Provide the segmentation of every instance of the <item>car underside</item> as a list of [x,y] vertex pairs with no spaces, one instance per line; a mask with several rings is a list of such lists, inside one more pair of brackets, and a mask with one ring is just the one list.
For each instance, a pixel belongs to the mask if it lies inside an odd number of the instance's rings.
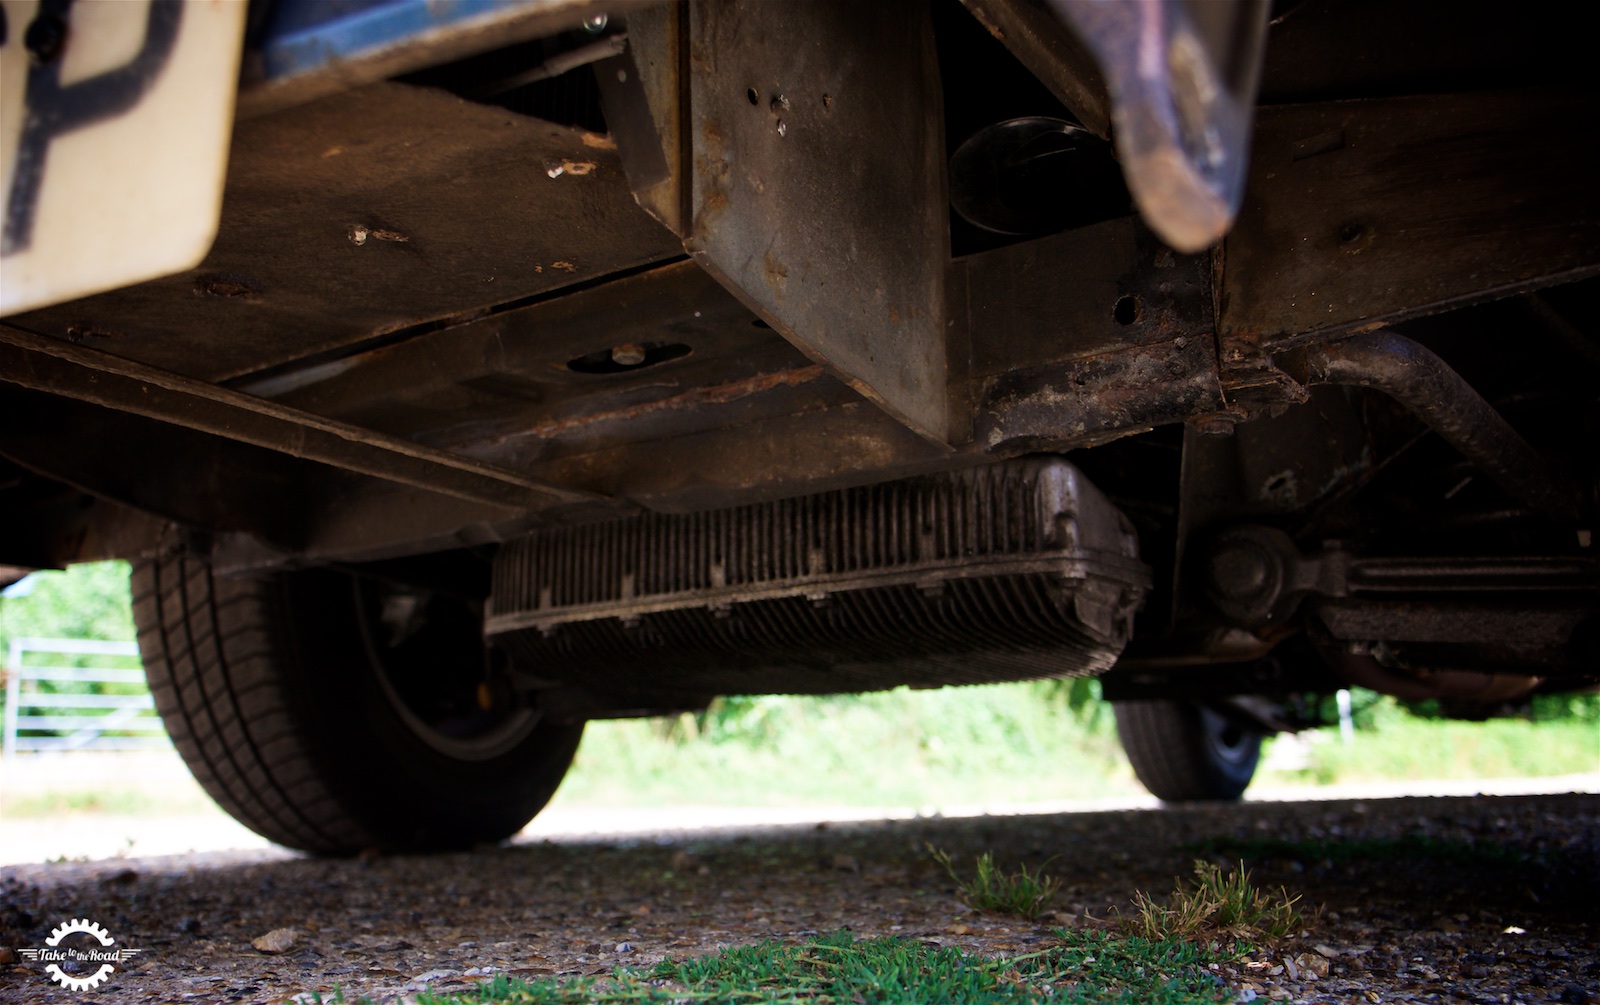
[[[1322,696],[1357,685],[1479,719],[1600,683],[1600,561],[1594,548],[1600,451],[1600,215],[1596,88],[1578,31],[1482,2],[1441,6],[1356,0],[1100,3],[1089,0],[715,0],[494,3],[495,17],[340,50],[352,20],[430,5],[391,0],[345,6],[252,2],[217,236],[198,266],[160,278],[13,312],[0,321],[0,560],[12,574],[97,559],[133,559],[137,622],[153,693],[178,747],[223,806],[276,841],[321,851],[461,845],[511,834],[550,797],[588,719],[693,711],[721,694],[846,692],[1098,674],[1141,778],[1164,799],[1237,797],[1264,735],[1318,725]],[[49,62],[35,34],[9,6],[5,58]]]

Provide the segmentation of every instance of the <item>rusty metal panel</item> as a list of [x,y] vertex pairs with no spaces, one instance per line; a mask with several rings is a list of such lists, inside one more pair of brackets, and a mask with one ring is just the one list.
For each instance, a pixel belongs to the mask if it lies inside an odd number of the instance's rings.
[[1210,338],[1181,336],[1164,341],[1076,359],[1064,364],[1009,373],[986,381],[975,421],[975,440],[990,451],[1005,455],[1089,447],[1221,409],[1224,403],[1218,374],[1214,342]]
[[1215,324],[1212,303],[1212,271],[1209,256],[1181,256],[1165,246],[1150,230],[1131,216],[965,257],[956,264],[965,277],[971,345],[966,364],[969,377],[982,378],[1079,357],[1101,354],[1136,345],[1168,342],[1178,336],[1210,338]]
[[424,322],[466,314],[682,253],[674,238],[635,205],[609,139],[417,87],[382,83],[240,123],[235,133],[219,238],[204,262],[189,272],[7,319],[13,324],[46,335],[72,338],[121,356],[201,379],[222,380],[354,344]]
[[690,9],[691,140],[693,152],[693,220],[686,246],[699,262],[802,350],[916,431],[940,442],[948,429],[945,287],[948,239],[939,81],[927,6],[913,3],[851,3],[844,0],[698,0]]
[[[619,129],[619,118],[607,104],[608,128],[629,171],[630,147],[642,147],[650,159],[659,151],[668,171],[664,179],[629,176],[640,207],[681,238],[686,233],[689,215],[689,174],[687,69],[684,55],[688,18],[687,7],[677,4],[645,8],[630,13],[627,20],[628,50],[638,76],[652,129]],[[604,70],[596,68],[603,96],[608,88]]]
[[1600,271],[1600,203],[1596,200],[1595,164],[1600,158],[1600,139],[1590,127],[1596,110],[1592,94],[1518,93],[1428,96],[1263,108],[1258,115],[1250,181],[1237,225],[1226,241],[1221,306],[1225,366],[1287,336],[1368,326],[1439,311]]

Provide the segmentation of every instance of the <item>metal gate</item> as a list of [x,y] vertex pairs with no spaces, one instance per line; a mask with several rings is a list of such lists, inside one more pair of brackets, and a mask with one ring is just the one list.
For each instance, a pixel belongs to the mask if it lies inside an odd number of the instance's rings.
[[[8,758],[20,751],[163,749],[171,746],[146,686],[136,643],[90,640],[19,638],[11,641],[6,667],[3,753]],[[133,685],[107,694],[106,684]],[[70,657],[89,666],[61,666]]]

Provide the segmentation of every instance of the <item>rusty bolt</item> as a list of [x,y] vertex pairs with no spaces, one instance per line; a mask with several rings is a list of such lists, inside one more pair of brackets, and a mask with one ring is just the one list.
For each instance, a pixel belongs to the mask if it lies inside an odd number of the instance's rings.
[[1196,431],[1202,435],[1215,436],[1224,436],[1231,435],[1237,422],[1237,417],[1227,413],[1216,413],[1210,415],[1200,416],[1190,420]]
[[614,347],[611,351],[612,362],[622,366],[637,366],[643,363],[646,357],[646,349],[641,345],[633,343],[627,343]]

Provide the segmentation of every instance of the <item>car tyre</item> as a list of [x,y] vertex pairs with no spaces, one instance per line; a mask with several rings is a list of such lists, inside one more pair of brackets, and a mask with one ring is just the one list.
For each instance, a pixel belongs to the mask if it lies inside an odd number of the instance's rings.
[[1201,704],[1182,700],[1142,700],[1116,702],[1113,706],[1120,741],[1140,782],[1154,795],[1166,802],[1238,800],[1247,788],[1258,764],[1263,733]]
[[459,849],[507,838],[521,829],[550,799],[575,755],[583,724],[553,722],[515,700],[508,686],[497,685],[481,635],[481,601],[380,584],[340,572],[314,570],[236,577],[219,576],[205,561],[177,556],[135,563],[131,585],[140,648],[154,701],[176,748],[202,787],[236,820],[281,845],[321,854]]

